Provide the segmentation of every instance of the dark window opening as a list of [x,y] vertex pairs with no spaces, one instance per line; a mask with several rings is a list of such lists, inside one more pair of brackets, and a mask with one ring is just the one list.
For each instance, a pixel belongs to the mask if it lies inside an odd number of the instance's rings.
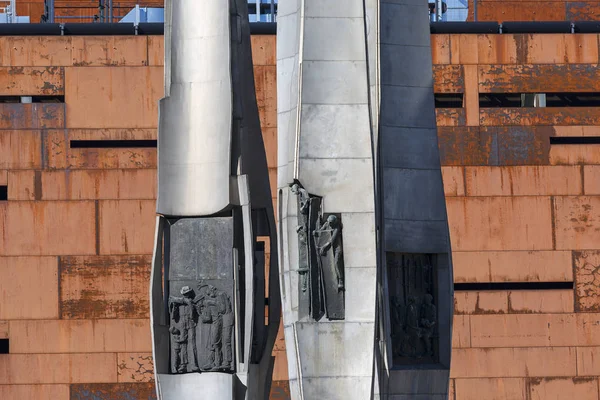
[[434,94],[435,104],[435,108],[463,108],[463,99],[464,95],[461,93],[438,93]]
[[600,107],[600,93],[546,93],[546,107]]
[[86,148],[90,149],[113,148],[157,148],[157,140],[70,140],[70,148],[79,148],[81,149]]
[[480,108],[504,108],[521,107],[522,101],[520,93],[479,93],[479,104]]
[[4,201],[8,200],[8,187],[5,185],[0,185],[0,201]]
[[519,290],[558,290],[562,289],[569,290],[573,290],[573,282],[495,282],[491,283],[454,283],[454,291],[478,291]]
[[550,145],[577,145],[596,144],[600,144],[600,136],[582,136],[580,137],[550,137]]
[[65,95],[61,96],[0,96],[0,103],[65,103]]
[[0,354],[9,354],[9,339],[0,339]]
[[600,93],[577,93],[558,92],[554,93],[480,93],[479,98],[479,102],[480,108],[489,108],[500,107],[504,108],[523,107],[600,107]]

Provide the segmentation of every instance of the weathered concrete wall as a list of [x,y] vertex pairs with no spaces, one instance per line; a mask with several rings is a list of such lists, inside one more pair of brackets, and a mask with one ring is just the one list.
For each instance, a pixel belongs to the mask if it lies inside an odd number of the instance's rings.
[[[0,355],[0,399],[90,399],[93,393],[103,399],[146,398],[153,394],[147,295],[154,219],[156,160],[155,149],[69,149],[68,139],[156,138],[156,101],[162,94],[162,37],[130,37],[0,38],[0,95],[54,94],[66,93],[66,104],[0,105],[0,185],[8,184],[9,202],[0,202],[0,338],[10,337],[11,355]],[[478,94],[489,91],[516,92],[528,90],[595,91],[598,60],[598,35],[433,35],[434,92],[465,93],[465,108],[437,110],[441,158],[450,224],[455,282],[575,282],[575,290],[456,292],[450,400],[498,399],[598,399],[600,302],[597,268],[600,264],[600,145],[549,145],[549,136],[600,136],[600,108],[479,109]],[[275,36],[253,37],[254,73],[272,184],[276,182],[276,95]],[[288,399],[286,347],[281,332],[276,347],[273,399]],[[129,117],[116,116],[118,124],[109,119],[125,106]],[[27,75],[47,67],[58,67],[57,72]],[[139,75],[131,85],[124,78]],[[11,66],[23,72],[9,73]]]
[[550,136],[599,136],[600,107],[504,108],[479,108],[478,93],[565,92],[595,92],[598,84],[589,77],[598,75],[598,35],[432,35],[436,93],[464,93],[464,107],[460,109],[438,109],[439,141],[452,242],[455,283],[519,282],[575,282],[575,289],[538,290],[456,291],[451,386],[456,400],[493,399],[597,399],[600,370],[594,360],[600,345],[597,329],[600,323],[597,271],[600,261],[599,211],[600,145],[550,145]]
[[[0,338],[9,338],[10,354],[0,356],[0,399],[40,400],[154,398],[154,390],[148,308],[148,290],[156,205],[156,148],[70,148],[70,140],[156,139],[158,101],[163,95],[163,37],[0,37],[0,96],[64,96],[65,103],[0,103],[0,185],[8,185],[8,201],[0,201]],[[273,185],[276,173],[276,103],[275,36],[252,37],[257,96]],[[282,338],[277,343],[274,394],[284,399],[287,392],[287,363]]]

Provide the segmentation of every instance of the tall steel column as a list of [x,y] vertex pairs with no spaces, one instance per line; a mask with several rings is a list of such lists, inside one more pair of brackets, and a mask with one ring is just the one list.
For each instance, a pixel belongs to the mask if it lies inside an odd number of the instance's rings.
[[453,301],[451,253],[437,141],[427,0],[288,0],[278,5],[278,177],[280,258],[285,334],[292,399],[407,399],[412,398],[445,399],[448,389]]
[[[151,285],[151,309],[156,380],[159,400],[197,399],[215,400],[266,399],[270,389],[271,353],[279,324],[280,306],[277,273],[277,242],[265,151],[261,133],[255,96],[247,5],[246,0],[167,0],[165,4],[165,95],[159,106],[157,223]],[[272,254],[270,268],[265,268],[265,255],[268,251]],[[270,270],[268,293],[266,287],[265,269]],[[269,304],[268,320],[265,324],[265,305]]]

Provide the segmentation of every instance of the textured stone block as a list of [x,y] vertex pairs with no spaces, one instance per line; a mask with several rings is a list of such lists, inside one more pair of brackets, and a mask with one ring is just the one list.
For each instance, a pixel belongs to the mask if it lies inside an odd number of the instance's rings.
[[464,167],[443,167],[441,168],[444,186],[444,191],[446,196],[465,196],[464,171]]
[[70,400],[128,400],[132,399],[149,400],[157,400],[156,391],[154,383],[91,383],[87,384],[75,384],[70,386]]
[[285,352],[286,351],[274,351],[273,354],[275,358],[272,379],[275,381],[284,381],[289,379],[287,358]]
[[554,200],[554,219],[556,242],[556,249],[592,249],[597,248],[600,238],[600,232],[595,221],[600,220],[600,197],[594,197],[581,196],[577,197],[556,197]]
[[577,347],[577,371],[579,376],[596,376],[600,375],[600,347]]
[[454,279],[456,283],[473,282],[573,282],[573,274],[571,251],[491,251],[489,252],[453,252],[453,265]]
[[151,353],[119,353],[117,356],[118,368],[117,373],[119,382],[154,382],[153,358]]
[[[149,320],[143,319],[127,319],[117,320],[107,319],[105,320],[81,320],[10,321],[9,326],[11,334],[11,352],[16,354],[23,353],[31,354],[36,353],[92,353],[125,352],[150,352],[152,348],[150,334]],[[116,360],[112,368],[116,371]]]
[[465,87],[463,67],[456,65],[433,65],[434,93],[464,93],[464,85]]
[[155,202],[148,200],[123,200],[119,201],[111,200],[99,201],[99,244],[100,254],[151,254],[153,250],[153,243],[156,208]]
[[580,344],[576,326],[577,320],[573,314],[533,314],[527,315],[516,314],[512,315],[471,315],[471,347],[486,347],[490,348],[505,347],[524,347],[573,346]]
[[16,170],[12,171],[8,171],[8,200],[36,200],[36,194],[39,194],[39,185],[35,184],[40,182],[35,180],[37,175],[39,178],[39,173],[33,170]]
[[254,66],[261,65],[276,65],[276,37],[272,35],[251,35],[251,43],[253,64]]
[[0,385],[0,398],[8,400],[39,400],[43,399],[62,400],[69,400],[69,386],[65,384],[51,385],[41,385],[38,384],[34,385]]
[[600,312],[600,251],[577,251],[573,253],[573,258],[575,274],[575,307],[578,312]]
[[596,144],[589,144],[584,146],[578,145],[552,145],[550,150],[549,157],[550,157],[549,162],[553,165],[596,164],[600,164],[600,145]]
[[9,326],[8,321],[0,321],[0,339],[5,339],[9,338]]
[[[94,68],[78,67],[67,68],[65,73],[66,99],[69,109],[66,123],[68,128],[156,128],[158,119],[158,101],[164,94],[163,83],[164,79],[163,68],[159,67],[138,68],[134,67],[98,67]],[[137,88],[135,100],[131,100],[131,87]],[[90,109],[94,109],[94,113],[86,112]]]
[[[504,35],[492,34],[482,34],[477,36],[477,50],[478,60],[480,64],[513,64],[517,62],[517,49],[518,47],[513,35],[509,34]],[[473,9],[470,5],[469,10]]]
[[482,126],[518,127],[531,125],[550,126],[563,124],[582,125],[598,125],[600,122],[600,113],[596,107],[533,107],[529,108],[518,107],[514,108],[482,108],[480,111],[480,122]]
[[85,200],[108,199],[156,199],[157,173],[156,169],[120,169],[118,170],[82,170],[60,171],[45,171],[41,173],[42,200]]
[[452,348],[466,348],[471,347],[470,319],[468,315],[454,315],[453,321],[452,342]]
[[0,254],[7,255],[35,255],[94,254],[96,250],[96,235],[94,202],[9,202],[0,206],[0,219],[2,226],[0,233]]
[[290,383],[287,381],[273,381],[271,385],[271,389],[269,397],[270,400],[291,400],[290,389]]
[[574,290],[547,290],[541,291],[531,290],[508,291],[509,313],[521,313],[525,314],[532,313],[573,313],[575,301]]
[[75,66],[144,66],[148,65],[148,36],[73,36],[71,40],[73,64]]
[[0,39],[0,65],[5,66],[44,66],[51,67],[71,65],[72,61],[71,50],[71,36],[5,36]]
[[[59,314],[57,305],[59,288],[57,260],[55,257],[0,257],[0,320],[58,318]],[[13,346],[11,340],[11,352]]]
[[457,291],[454,295],[454,311],[456,315],[467,314],[503,314],[508,312],[509,304],[507,291],[499,291],[471,292]]
[[263,66],[258,66],[254,67],[254,73],[256,97],[259,114],[261,129],[277,127],[277,98],[276,94],[277,90],[277,71],[275,65],[267,65]]
[[0,131],[0,169],[26,169],[39,168],[42,162],[41,141],[41,135],[39,131]]
[[432,60],[434,65],[445,64],[450,64],[450,35],[446,34],[431,34],[431,40]]
[[147,37],[148,43],[148,66],[163,66],[164,64],[165,53],[164,48],[164,36],[156,36],[152,35]]
[[116,354],[103,353],[101,354],[12,354],[0,356],[0,385],[27,384],[45,384],[103,382],[116,382],[117,378],[116,359]]
[[0,129],[23,129],[27,130],[36,129],[52,129],[63,128],[65,125],[65,104],[61,103],[0,103],[0,115],[3,115],[0,119]]
[[58,96],[64,94],[64,69],[57,67],[0,67],[0,95],[5,96],[28,96],[51,95]]
[[[299,355],[299,364],[305,378],[313,378],[317,381],[321,381],[323,376],[351,377],[358,380],[358,377],[370,377],[371,365],[369,356],[372,355],[372,349],[363,345],[373,340],[373,323],[330,323],[324,324],[314,323],[303,323],[297,322],[297,332],[298,347],[304,350]],[[329,358],[319,357],[321,347],[327,347],[333,356]],[[339,363],[340,359],[348,360],[344,363]],[[321,393],[315,384],[316,393]]]
[[456,400],[481,400],[483,394],[487,400],[529,400],[526,382],[525,378],[480,378],[476,379],[455,379]]
[[595,377],[576,377],[572,378],[564,378],[560,379],[552,378],[530,378],[528,381],[531,400],[569,400],[573,399],[582,400],[594,400],[598,399],[598,379]]
[[151,261],[151,256],[99,256],[83,257],[69,256],[60,258],[60,314],[63,319],[131,318],[143,318],[148,317],[149,306],[148,299],[148,283],[150,279]]
[[589,195],[600,195],[600,165],[583,165],[584,189],[584,194]]
[[528,347],[524,348],[495,348],[483,349],[479,348],[459,349],[454,349],[452,356],[451,378],[491,378],[514,377],[543,376],[569,377],[576,375],[576,349],[569,347]]
[[465,167],[466,192],[468,196],[517,196],[540,195],[577,195],[582,194],[582,174],[579,166],[514,166],[510,167]]
[[552,249],[552,224],[550,199],[545,197],[517,197],[509,198],[497,197],[475,198],[456,198],[447,198],[448,218],[453,251],[500,250],[541,250]]

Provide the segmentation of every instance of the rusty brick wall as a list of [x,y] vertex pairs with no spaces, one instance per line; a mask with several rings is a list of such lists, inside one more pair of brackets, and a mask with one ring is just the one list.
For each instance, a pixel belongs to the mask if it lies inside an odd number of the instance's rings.
[[568,0],[552,0],[548,1],[536,0],[469,0],[469,10],[468,21],[474,21],[474,1],[477,1],[477,21],[492,21],[496,22],[517,21],[596,21],[600,20],[600,2],[593,0],[572,1]]
[[464,93],[464,107],[459,109],[438,109],[439,142],[453,249],[455,283],[519,282],[574,282],[574,289],[536,290],[456,291],[451,381],[452,400],[511,400],[598,399],[598,378],[600,374],[600,201],[600,145],[550,145],[550,137],[573,136],[600,136],[600,107],[530,108],[479,108],[478,93],[598,92],[598,35],[432,35],[435,87],[437,93]]
[[[0,37],[0,96],[64,95],[65,103],[0,103],[0,185],[8,185],[8,201],[0,201],[0,339],[9,338],[10,354],[0,354],[0,400],[83,400],[152,399],[154,395],[148,302],[148,288],[154,229],[156,186],[156,148],[118,148],[87,149],[69,147],[70,140],[135,139],[156,139],[157,102],[163,93],[163,38],[140,36],[116,37],[65,37]],[[276,97],[275,36],[252,37],[258,103],[273,187],[276,173]],[[283,341],[281,336],[277,343],[273,399],[285,399],[288,393],[287,370]]]

